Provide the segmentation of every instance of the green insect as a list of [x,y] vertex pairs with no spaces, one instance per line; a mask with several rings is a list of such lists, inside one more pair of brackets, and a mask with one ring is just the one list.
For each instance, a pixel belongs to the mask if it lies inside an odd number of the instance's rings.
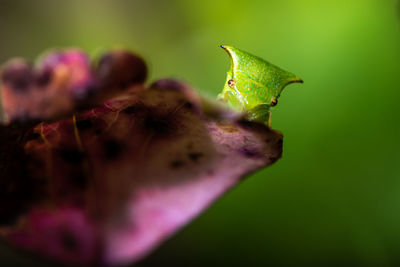
[[226,103],[237,111],[246,113],[249,120],[264,123],[271,127],[271,107],[275,106],[284,87],[291,83],[299,82],[303,82],[299,77],[276,66],[258,57],[231,46],[220,45],[229,55],[231,59],[231,67],[227,74],[226,82],[223,91],[218,95],[218,99]]

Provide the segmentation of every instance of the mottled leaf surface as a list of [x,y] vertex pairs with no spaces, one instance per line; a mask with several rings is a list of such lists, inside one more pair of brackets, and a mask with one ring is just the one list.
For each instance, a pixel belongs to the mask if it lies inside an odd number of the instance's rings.
[[[132,84],[133,70],[126,76],[115,70],[120,65],[101,62],[112,67],[101,70],[97,77],[110,87],[123,89],[117,96],[101,104],[92,104],[91,108],[62,119],[39,123],[29,120],[0,127],[0,222],[0,235],[12,245],[46,258],[69,264],[102,265],[116,265],[137,261],[149,253],[167,238],[184,226],[248,174],[273,163],[282,155],[282,135],[264,125],[240,120],[241,115],[202,98],[190,86],[171,80],[161,80],[148,87]],[[133,60],[127,65],[138,63]]]
[[147,68],[142,58],[123,50],[117,50],[103,55],[96,64],[90,61],[89,56],[83,51],[76,49],[48,52],[38,59],[35,66],[23,59],[13,59],[6,63],[2,68],[0,84],[1,89],[2,109],[0,113],[3,117],[1,121],[6,124],[18,121],[43,120],[50,120],[71,113],[77,109],[85,108],[103,100],[111,95],[116,94],[131,86],[143,83],[147,75]]

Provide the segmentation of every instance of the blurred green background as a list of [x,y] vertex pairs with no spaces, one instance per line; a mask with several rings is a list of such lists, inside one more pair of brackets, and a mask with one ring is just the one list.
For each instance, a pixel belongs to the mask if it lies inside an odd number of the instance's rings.
[[[285,134],[283,158],[274,165],[253,175],[144,261],[138,266],[195,265],[227,266],[290,265],[338,265],[387,266],[400,265],[400,44],[399,2],[392,0],[308,0],[208,1],[182,0],[168,1],[76,0],[62,1],[46,0],[24,1],[0,0],[0,63],[15,55],[32,59],[47,48],[78,46],[95,55],[111,47],[120,46],[130,48],[146,58],[151,68],[150,81],[162,77],[182,78],[192,84],[204,94],[214,96],[222,89],[229,63],[228,56],[218,45],[230,44],[260,56],[302,77],[306,82],[302,85],[291,85],[283,92],[273,117],[273,126]],[[24,259],[3,245],[0,256],[5,261],[28,265],[30,261]]]

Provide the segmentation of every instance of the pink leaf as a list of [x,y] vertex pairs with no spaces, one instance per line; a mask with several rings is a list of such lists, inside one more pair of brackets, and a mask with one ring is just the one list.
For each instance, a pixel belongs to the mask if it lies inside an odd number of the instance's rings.
[[[13,245],[42,256],[68,264],[113,265],[135,262],[148,254],[161,243],[193,219],[248,174],[273,163],[282,155],[282,135],[263,125],[237,120],[240,116],[229,110],[220,107],[211,112],[209,102],[206,113],[203,99],[187,85],[169,80],[161,80],[146,88],[142,86],[130,86],[121,94],[91,109],[58,121],[28,125],[23,124],[0,127],[0,136],[4,143],[0,143],[0,196],[0,234]],[[122,86],[118,81],[126,79],[123,75],[109,70],[111,81],[108,86],[115,87]],[[76,82],[80,83],[85,79],[78,75]]]

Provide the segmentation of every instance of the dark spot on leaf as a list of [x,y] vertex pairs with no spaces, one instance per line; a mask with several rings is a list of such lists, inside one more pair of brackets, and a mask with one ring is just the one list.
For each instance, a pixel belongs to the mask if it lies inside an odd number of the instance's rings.
[[44,87],[48,85],[52,78],[52,73],[51,69],[47,68],[45,68],[39,73],[38,74],[36,78],[36,84],[40,87]]
[[71,184],[77,187],[78,188],[83,189],[87,188],[89,182],[88,179],[87,175],[85,175],[84,171],[80,169],[78,169],[78,171],[73,173],[70,177]]
[[24,62],[15,62],[10,65],[5,69],[4,69],[2,73],[1,78],[4,84],[18,92],[22,93],[28,90],[34,80],[34,71],[28,63]]
[[76,252],[78,248],[78,241],[74,235],[68,231],[63,231],[61,235],[61,244],[64,249],[70,252]]
[[79,85],[75,85],[74,94],[78,101],[79,100],[92,99],[90,98],[96,97],[96,94],[100,87],[100,86],[97,81],[91,80],[89,80],[84,83]]
[[109,139],[104,142],[104,152],[107,159],[114,159],[118,157],[122,152],[123,150],[123,145],[117,140],[113,139]]
[[272,156],[268,159],[272,162],[276,162],[279,158],[278,156]]
[[184,103],[183,107],[186,109],[192,110],[194,106],[191,102],[187,102],[185,103]]
[[26,139],[26,141],[35,140],[42,140],[41,135],[39,133],[35,132],[30,132],[32,133],[27,134]]
[[264,124],[259,122],[246,120],[247,119],[241,119],[236,122],[240,125],[240,126],[246,129],[252,130],[253,131],[257,131],[261,132],[270,131],[270,129]]
[[68,163],[73,164],[80,164],[82,161],[84,157],[84,153],[80,151],[77,149],[64,148],[59,150],[59,153],[62,159]]
[[137,105],[133,105],[126,108],[122,110],[123,113],[130,114],[135,114],[137,113],[145,110],[145,107],[143,105],[135,104]]
[[177,160],[172,162],[171,161],[170,166],[173,168],[178,168],[183,166],[184,164],[184,162],[179,160]]
[[195,162],[197,162],[200,158],[204,156],[203,153],[197,152],[192,152],[188,154],[188,158]]
[[251,158],[260,157],[261,155],[259,151],[249,148],[245,147],[246,148],[242,148],[239,152],[245,156]]
[[87,118],[87,119],[78,120],[76,123],[76,128],[77,126],[78,130],[86,130],[90,129],[93,125],[92,121],[90,121],[92,120]]
[[193,148],[193,144],[191,141],[189,144],[188,142],[187,149],[190,150]]
[[175,125],[165,116],[158,116],[154,114],[149,114],[145,119],[143,125],[145,129],[158,135],[164,136],[167,135],[171,134],[175,129]]

